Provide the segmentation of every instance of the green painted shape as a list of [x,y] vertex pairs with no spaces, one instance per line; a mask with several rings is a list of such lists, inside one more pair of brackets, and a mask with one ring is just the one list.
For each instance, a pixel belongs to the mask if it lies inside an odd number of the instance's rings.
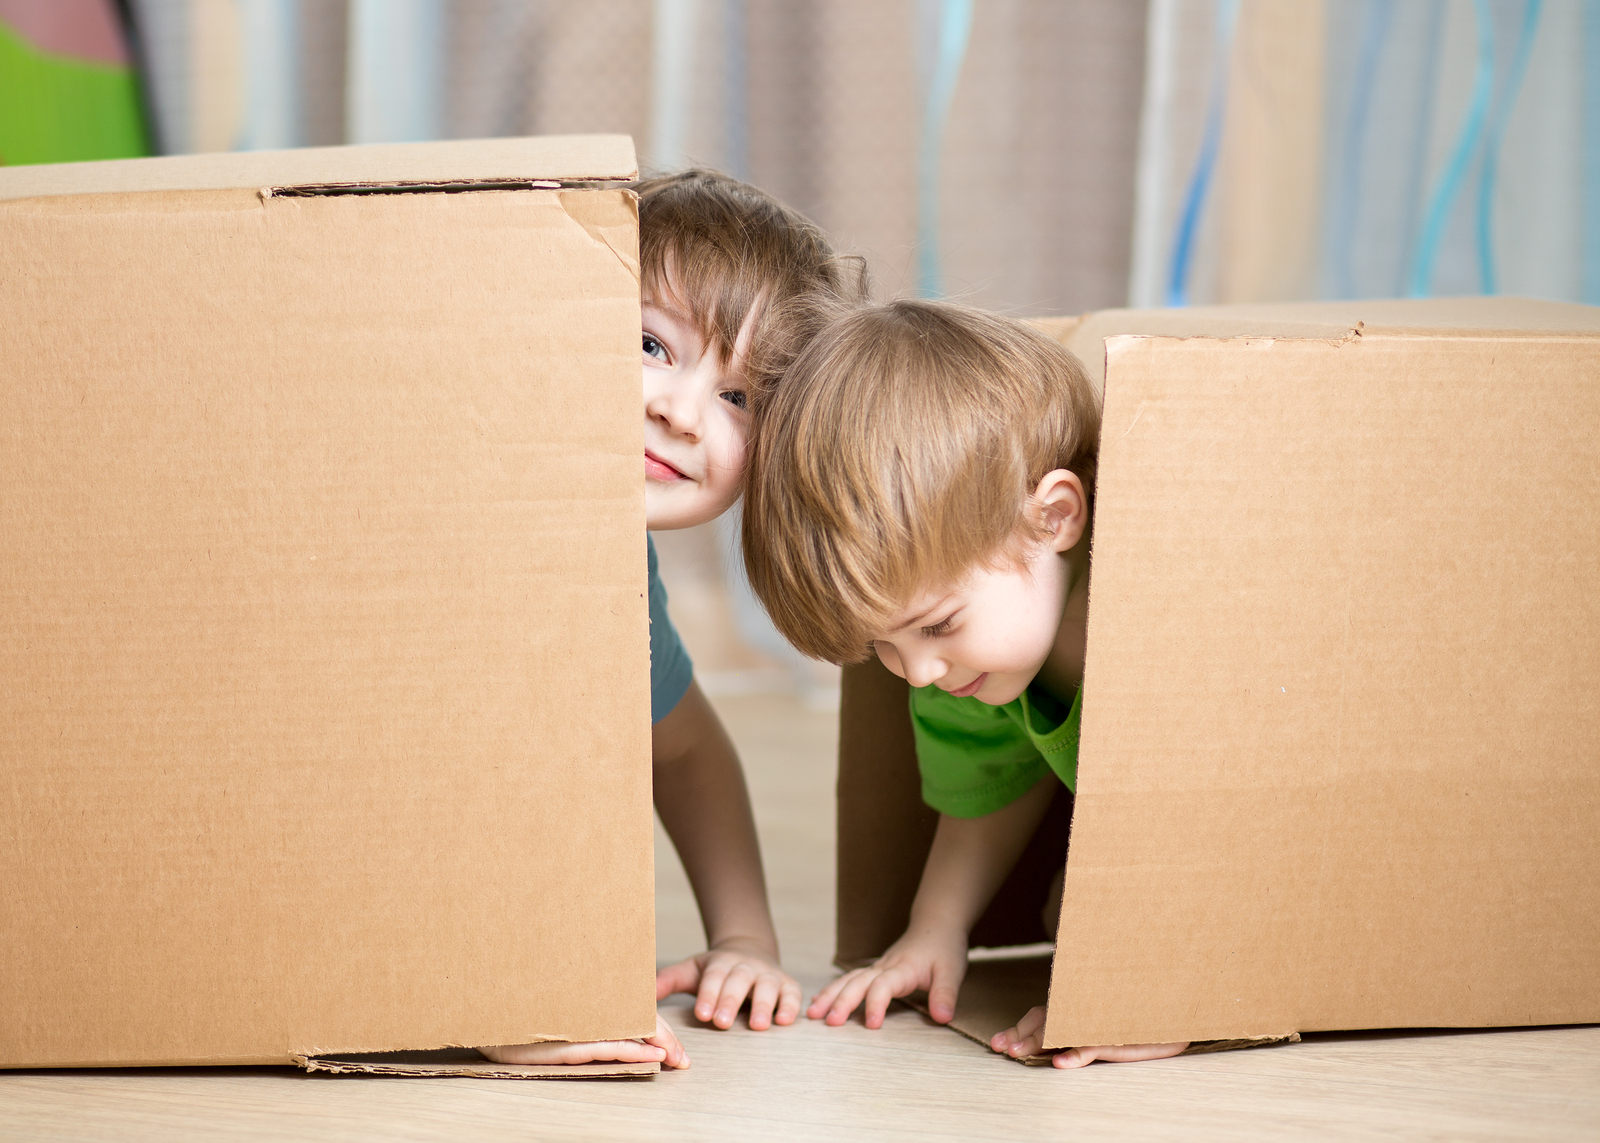
[[0,21],[0,165],[19,165],[132,157],[150,154],[135,77],[128,67],[89,62],[40,51]]

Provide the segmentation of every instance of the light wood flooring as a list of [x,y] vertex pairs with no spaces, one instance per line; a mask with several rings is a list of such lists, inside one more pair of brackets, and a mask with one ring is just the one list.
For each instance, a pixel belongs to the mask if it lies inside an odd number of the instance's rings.
[[[1600,1140],[1600,1027],[1500,1031],[1316,1035],[1301,1044],[1068,1072],[1022,1068],[902,1008],[878,1032],[853,1024],[834,1029],[810,1022],[762,1033],[699,1028],[680,997],[665,1007],[695,1062],[691,1071],[642,1081],[516,1081],[307,1076],[286,1068],[0,1073],[0,1140],[381,1139],[787,1140],[1042,1139],[1211,1140],[1276,1139]],[[748,768],[786,960],[812,992],[830,976],[833,874],[832,839],[833,719],[782,695],[717,699]],[[658,839],[658,959],[671,961],[698,949],[701,938],[693,902],[671,849]]]

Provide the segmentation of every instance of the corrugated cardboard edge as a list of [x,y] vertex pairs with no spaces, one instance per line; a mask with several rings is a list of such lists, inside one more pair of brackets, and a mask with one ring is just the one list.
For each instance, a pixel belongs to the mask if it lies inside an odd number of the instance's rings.
[[567,1065],[527,1065],[499,1064],[485,1060],[473,1061],[443,1059],[433,1062],[414,1060],[402,1061],[372,1056],[330,1057],[295,1055],[291,1060],[308,1073],[428,1078],[458,1077],[488,1079],[577,1079],[650,1077],[660,1072],[660,1064],[653,1062],[628,1063],[613,1062]]
[[[974,950],[958,1001],[956,1015],[947,1026],[964,1037],[988,1049],[990,1036],[1012,1025],[1033,1006],[1047,1003],[1050,977],[1051,954],[1005,950]],[[1279,1034],[1194,1042],[1181,1054],[1192,1055],[1300,1041],[1299,1033],[1292,1031]],[[1072,1045],[1063,1045],[1046,1052],[1022,1058],[1004,1057],[1028,1066],[1050,1065],[1055,1053]],[[928,1017],[925,993],[916,993],[904,1002]]]
[[638,178],[637,162],[631,138],[625,135],[566,135],[304,148],[280,151],[234,152],[23,166],[0,170],[0,199],[116,192],[280,188],[366,189],[389,187],[439,188],[552,181],[557,183],[626,182]]
[[[1297,1031],[1284,1034],[1251,1038],[1193,1042],[1179,1055],[1194,1055],[1301,1042],[1301,1036]],[[1002,1057],[1016,1063],[1031,1067],[1051,1065],[1056,1052],[1064,1049],[1019,1058]],[[987,1038],[953,1020],[946,1027],[988,1050],[989,1046]],[[929,1016],[924,993],[902,1001],[925,1016]]]
[[1346,342],[1365,336],[1500,336],[1521,337],[1555,335],[1592,336],[1597,330],[1595,307],[1499,295],[1447,298],[1280,303],[1191,307],[1180,310],[1103,310],[1075,316],[1035,318],[1028,323],[1074,352],[1081,359],[1098,391],[1104,389],[1105,341],[1116,336],[1154,336],[1180,339],[1233,340],[1283,339]]

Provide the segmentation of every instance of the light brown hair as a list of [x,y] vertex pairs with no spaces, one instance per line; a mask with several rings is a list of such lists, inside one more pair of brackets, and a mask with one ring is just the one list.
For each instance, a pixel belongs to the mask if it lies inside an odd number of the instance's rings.
[[746,474],[743,544],[750,584],[782,634],[809,656],[836,662],[858,661],[868,654],[868,641],[920,591],[955,584],[976,565],[1002,562],[1029,526],[1027,501],[1042,476],[1062,467],[1075,473],[1092,497],[1100,422],[1099,399],[1080,362],[1063,346],[1019,322],[954,304],[904,300],[837,313],[797,355],[781,385],[759,409]]
[[752,312],[756,312],[754,340],[763,345],[759,367],[748,371],[753,396],[758,398],[780,378],[800,341],[785,326],[802,321],[807,310],[795,304],[814,295],[854,302],[866,298],[866,266],[860,257],[836,254],[823,231],[803,216],[757,188],[718,172],[695,168],[642,181],[633,187],[639,195],[641,278],[643,288],[683,310],[722,364],[732,359],[739,334]]

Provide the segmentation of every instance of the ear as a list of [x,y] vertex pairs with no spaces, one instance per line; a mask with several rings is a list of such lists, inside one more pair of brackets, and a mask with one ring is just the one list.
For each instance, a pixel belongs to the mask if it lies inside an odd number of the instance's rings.
[[1030,506],[1039,513],[1039,521],[1049,532],[1048,542],[1054,552],[1063,553],[1075,547],[1087,531],[1089,523],[1089,509],[1087,497],[1079,477],[1067,469],[1055,469],[1041,478],[1030,499]]

